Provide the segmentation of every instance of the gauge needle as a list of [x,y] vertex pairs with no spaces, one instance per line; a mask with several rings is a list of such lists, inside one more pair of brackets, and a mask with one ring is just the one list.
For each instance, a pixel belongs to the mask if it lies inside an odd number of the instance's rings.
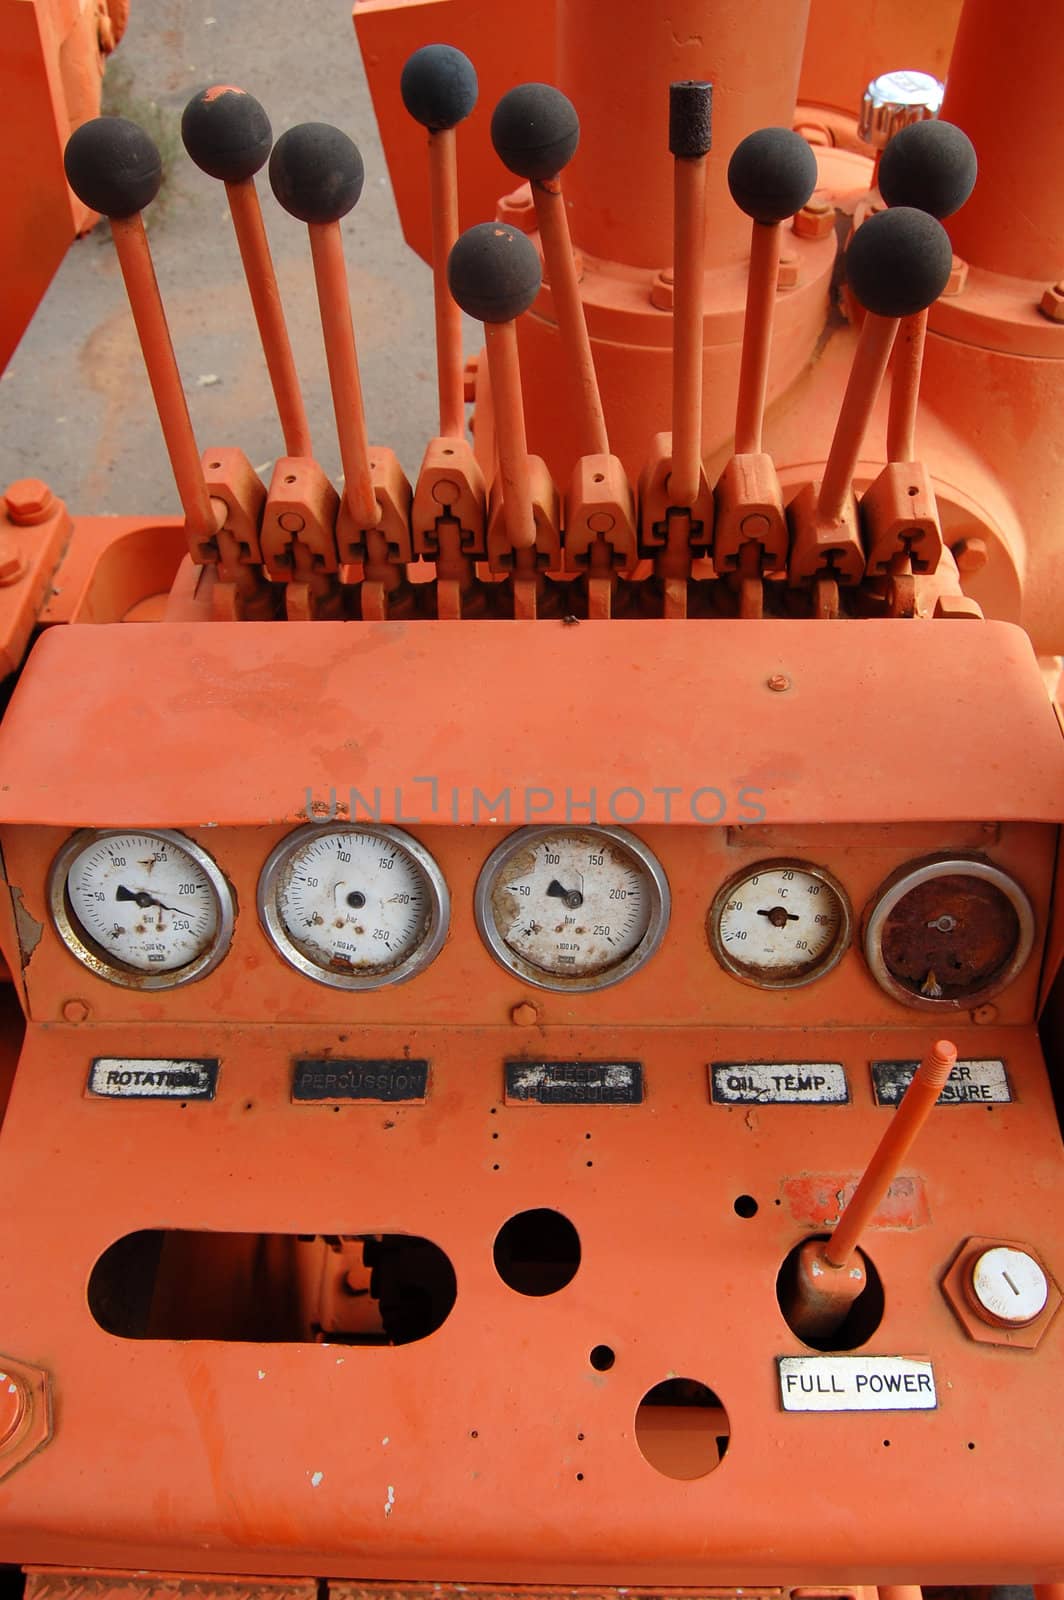
[[578,890],[567,890],[557,879],[553,879],[545,891],[548,896],[559,898],[563,901],[567,908],[571,910],[576,909],[583,904],[583,894]]
[[143,910],[154,906],[167,911],[175,915],[182,915],[177,910],[166,905],[158,899],[143,891],[134,892],[119,884],[115,897],[118,901],[134,902]]

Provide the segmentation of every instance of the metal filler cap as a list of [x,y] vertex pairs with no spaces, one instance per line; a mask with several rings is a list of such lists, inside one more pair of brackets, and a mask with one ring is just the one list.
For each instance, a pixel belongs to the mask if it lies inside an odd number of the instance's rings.
[[914,70],[896,70],[881,75],[871,81],[864,94],[858,130],[860,138],[877,149],[882,149],[896,132],[913,122],[935,118],[940,114],[945,85],[931,74]]
[[977,1303],[988,1319],[1003,1325],[1021,1326],[1029,1323],[1044,1310],[1048,1296],[1048,1284],[1046,1276],[1038,1262],[1023,1250],[1008,1246],[998,1246],[982,1252],[972,1266],[972,1286]]

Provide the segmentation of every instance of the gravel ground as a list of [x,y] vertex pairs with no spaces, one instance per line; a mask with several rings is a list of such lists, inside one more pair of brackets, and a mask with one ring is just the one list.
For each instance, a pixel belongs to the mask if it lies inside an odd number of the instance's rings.
[[[163,189],[147,215],[153,251],[199,445],[238,445],[261,470],[282,450],[279,432],[222,186],[196,170],[181,146],[179,127],[183,105],[208,82],[235,82],[258,96],[270,114],[275,136],[301,120],[333,121],[353,137],[365,156],[366,182],[362,200],[343,225],[370,437],[393,447],[411,476],[436,425],[431,275],[402,239],[347,0],[133,0],[130,25],[105,78],[105,107],[146,125],[161,149],[166,174]],[[71,248],[0,384],[0,486],[19,476],[43,476],[76,513],[176,513],[179,509],[106,223]],[[278,208],[263,173],[258,182],[318,457],[335,481],[339,463],[305,229]],[[476,349],[478,329],[468,324],[468,347]]]

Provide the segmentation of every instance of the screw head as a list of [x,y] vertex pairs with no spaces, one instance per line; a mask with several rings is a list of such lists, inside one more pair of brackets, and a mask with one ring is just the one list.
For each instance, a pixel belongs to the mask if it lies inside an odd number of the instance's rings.
[[1015,1246],[997,1246],[981,1253],[973,1263],[971,1281],[977,1309],[991,1322],[1007,1326],[1023,1326],[1034,1320],[1045,1308],[1048,1297],[1048,1282],[1045,1272],[1033,1256]]
[[769,690],[776,693],[780,693],[788,691],[791,687],[791,680],[785,673],[774,673],[767,678],[766,685]]
[[88,1019],[90,1012],[89,1004],[78,998],[74,998],[64,1001],[62,1008],[62,1015],[65,1021],[77,1024],[84,1022]]

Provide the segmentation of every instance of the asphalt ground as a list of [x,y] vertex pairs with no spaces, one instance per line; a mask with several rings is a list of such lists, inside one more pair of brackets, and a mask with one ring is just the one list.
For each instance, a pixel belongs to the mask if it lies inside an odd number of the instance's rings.
[[[370,439],[395,449],[410,476],[437,424],[431,274],[402,238],[351,17],[351,0],[133,0],[129,30],[107,67],[104,108],[142,123],[160,147],[166,176],[158,199],[144,214],[199,447],[238,445],[264,475],[283,446],[222,186],[193,167],[180,141],[180,116],[191,94],[211,82],[234,82],[257,96],[271,117],[275,138],[299,121],[332,121],[354,138],[363,155],[367,176],[361,202],[342,223]],[[0,487],[18,476],[42,476],[77,514],[176,514],[180,510],[106,222],[70,249],[0,383]],[[257,179],[318,459],[335,482],[340,469],[306,230],[277,206],[264,172]],[[469,323],[466,344],[476,349],[479,330]]]

